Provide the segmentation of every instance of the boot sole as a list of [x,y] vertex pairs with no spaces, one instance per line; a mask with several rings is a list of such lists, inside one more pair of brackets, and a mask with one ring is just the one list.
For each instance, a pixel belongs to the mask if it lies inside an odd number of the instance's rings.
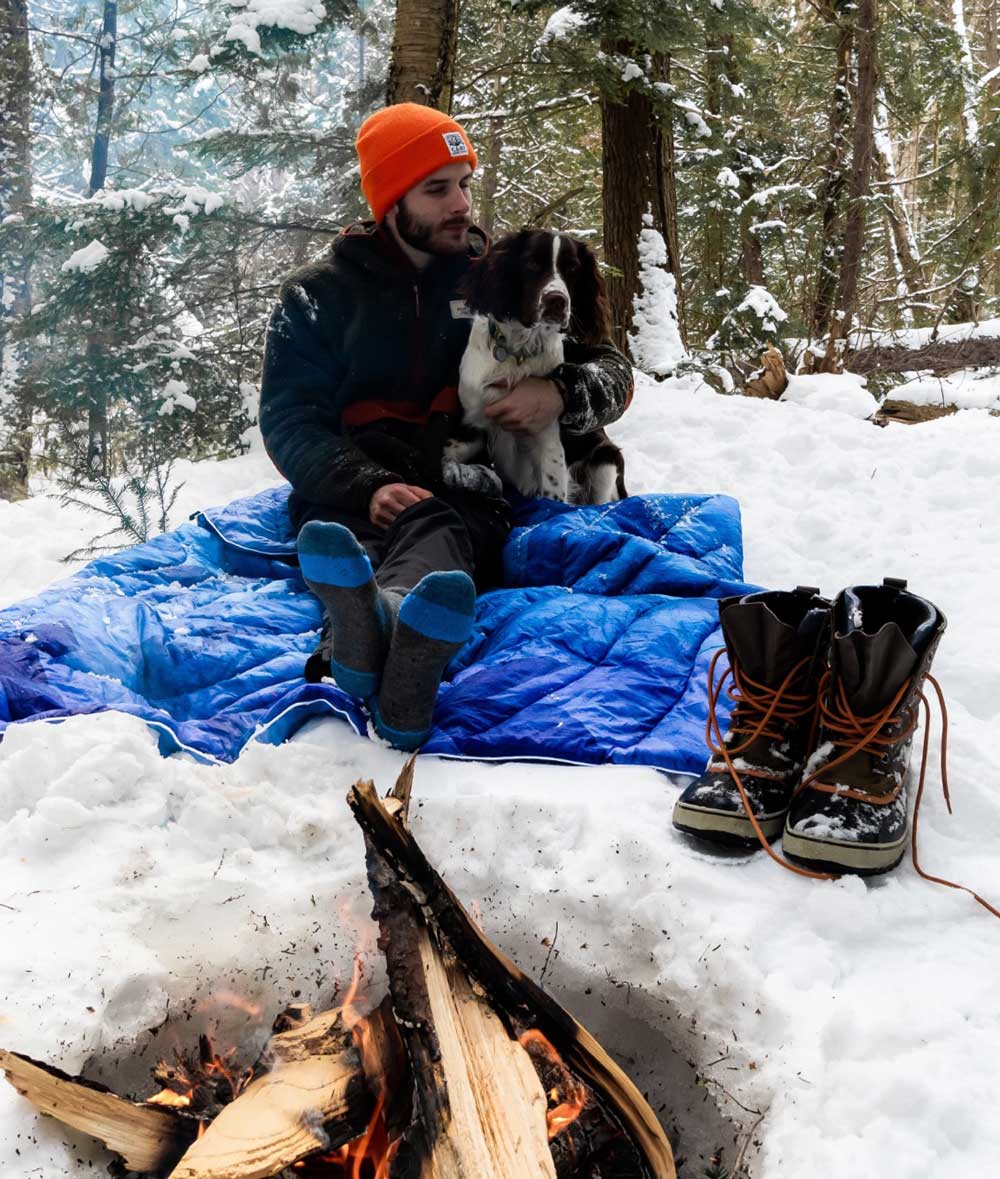
[[802,835],[786,826],[782,838],[782,849],[787,858],[802,866],[835,873],[868,876],[883,874],[895,868],[904,856],[909,833],[904,832],[900,839],[890,843],[878,843],[846,842]]
[[[724,846],[753,850],[760,847],[760,842],[748,818],[734,812],[698,807],[678,801],[675,805],[672,820],[674,827],[683,832],[705,841]],[[757,816],[758,822],[769,843],[780,836],[787,812],[783,810],[774,814]]]

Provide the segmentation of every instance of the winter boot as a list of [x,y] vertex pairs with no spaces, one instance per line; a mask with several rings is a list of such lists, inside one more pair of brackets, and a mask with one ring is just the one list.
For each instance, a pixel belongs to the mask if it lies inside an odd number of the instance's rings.
[[812,870],[863,875],[881,874],[896,866],[904,854],[907,835],[907,804],[904,783],[922,687],[947,620],[933,604],[906,591],[906,582],[887,578],[881,586],[858,586],[843,590],[834,603],[830,666],[820,690],[820,721],[816,747],[788,814],[783,835],[783,849],[788,858]]
[[720,600],[719,615],[733,679],[728,695],[737,702],[721,745],[714,707],[723,681],[715,689],[710,685],[710,716],[706,737],[713,754],[705,773],[685,789],[675,805],[672,824],[682,831],[718,844],[756,849],[761,841],[749,816],[751,810],[761,834],[769,841],[780,835],[793,790],[798,783],[810,748],[809,742],[816,707],[818,684],[829,639],[830,603],[813,587],[800,587],[793,591],[763,592]]

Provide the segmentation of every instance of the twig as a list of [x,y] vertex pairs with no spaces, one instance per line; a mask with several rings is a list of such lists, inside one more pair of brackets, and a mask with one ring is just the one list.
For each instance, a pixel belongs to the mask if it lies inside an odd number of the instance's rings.
[[745,1106],[729,1092],[725,1088],[721,1083],[714,1079],[702,1076],[699,1076],[699,1082],[708,1085],[712,1085],[716,1087],[730,1100],[746,1112],[755,1115],[763,1116],[766,1111],[762,1111]]
[[548,952],[539,977],[539,985],[543,984],[549,966],[550,960],[555,949],[556,943],[558,938],[559,926],[557,921],[555,925],[555,931],[548,948]]
[[744,1135],[733,1165],[732,1172],[733,1179],[739,1179],[739,1173],[742,1166],[744,1158],[755,1133],[769,1110],[765,1109],[758,1116],[756,1120]]

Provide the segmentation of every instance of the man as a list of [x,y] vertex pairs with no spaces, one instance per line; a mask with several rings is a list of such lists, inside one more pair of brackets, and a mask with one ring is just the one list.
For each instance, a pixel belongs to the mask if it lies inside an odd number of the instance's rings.
[[[326,610],[325,640],[306,668],[310,679],[329,672],[344,691],[367,700],[376,732],[400,749],[417,749],[429,732],[436,693],[446,665],[472,632],[476,591],[499,580],[501,549],[510,527],[509,506],[493,492],[445,487],[441,477],[442,447],[461,414],[457,394],[458,369],[471,324],[457,292],[468,266],[488,248],[485,235],[471,223],[470,181],[478,159],[461,126],[439,111],[406,102],[379,111],[363,123],[356,140],[363,189],[374,219],[345,229],[322,258],[286,278],[269,324],[263,370],[259,423],[269,455],[294,488],[289,503],[303,576]],[[585,349],[567,341],[566,361],[548,379],[526,378],[488,411],[502,429],[535,434],[557,419],[568,433],[582,433],[618,419],[631,392],[631,366],[612,345]]]

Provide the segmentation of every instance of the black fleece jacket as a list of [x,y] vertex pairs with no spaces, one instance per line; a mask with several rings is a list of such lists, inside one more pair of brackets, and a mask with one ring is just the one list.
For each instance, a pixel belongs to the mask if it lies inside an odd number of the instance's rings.
[[[367,516],[370,499],[379,486],[403,481],[438,490],[443,444],[460,418],[457,390],[459,364],[468,340],[471,320],[464,317],[458,285],[471,262],[488,248],[484,233],[473,227],[468,255],[437,257],[421,271],[415,268],[384,225],[366,222],[345,229],[322,258],[286,278],[268,324],[262,379],[259,423],[269,455],[301,499]],[[551,375],[559,384],[566,404],[560,427],[569,434],[586,433],[620,418],[632,393],[630,363],[609,343],[589,348],[567,339],[564,362]]]

